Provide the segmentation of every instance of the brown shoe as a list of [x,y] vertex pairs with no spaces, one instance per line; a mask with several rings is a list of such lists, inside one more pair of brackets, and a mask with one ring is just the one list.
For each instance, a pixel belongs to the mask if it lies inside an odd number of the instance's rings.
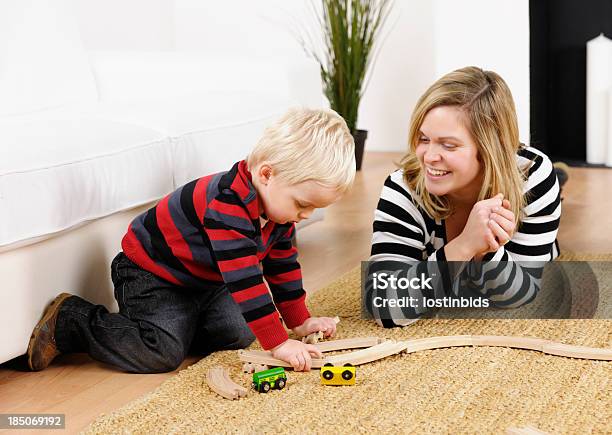
[[45,369],[60,352],[58,351],[55,340],[55,332],[56,322],[60,307],[66,299],[74,295],[67,293],[62,293],[56,297],[46,309],[41,319],[33,330],[27,350],[28,364],[31,370],[38,371]]

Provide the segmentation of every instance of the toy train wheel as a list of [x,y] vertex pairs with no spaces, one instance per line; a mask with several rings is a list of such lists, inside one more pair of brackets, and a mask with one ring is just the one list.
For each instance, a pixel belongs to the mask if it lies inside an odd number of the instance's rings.
[[271,387],[269,382],[265,381],[264,380],[261,384],[260,388],[260,392],[268,393],[270,391]]
[[349,370],[344,370],[342,373],[342,378],[347,381],[353,378],[353,373]]
[[275,388],[280,390],[284,388],[286,384],[286,380],[284,378],[280,378],[275,381]]
[[333,372],[330,370],[326,370],[324,371],[323,371],[322,375],[324,379],[329,381],[330,380],[333,378]]
[[258,387],[256,382],[252,382],[252,384],[251,384],[253,389],[258,390]]

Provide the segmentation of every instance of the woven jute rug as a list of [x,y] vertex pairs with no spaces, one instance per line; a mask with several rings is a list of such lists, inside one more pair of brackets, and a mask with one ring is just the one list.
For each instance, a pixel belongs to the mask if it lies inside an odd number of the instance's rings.
[[[205,380],[207,368],[219,365],[228,368],[234,381],[244,386],[250,386],[250,375],[242,373],[237,351],[218,352],[205,358],[174,376],[152,392],[109,415],[102,415],[86,429],[84,433],[327,433],[503,433],[509,427],[530,425],[551,433],[612,433],[612,362],[573,359],[548,355],[533,351],[496,347],[463,347],[432,350],[393,356],[357,368],[356,386],[332,387],[320,385],[319,372],[301,373],[288,372],[288,383],[284,390],[261,395],[251,390],[246,397],[235,401],[224,399],[209,390]],[[310,297],[309,304],[313,315],[341,316],[337,337],[377,336],[397,340],[434,336],[467,334],[533,336],[571,344],[598,347],[612,347],[612,320],[563,320],[425,319],[404,328],[384,329],[360,316],[360,274],[357,268]],[[565,260],[595,260],[612,261],[612,255],[563,255]]]

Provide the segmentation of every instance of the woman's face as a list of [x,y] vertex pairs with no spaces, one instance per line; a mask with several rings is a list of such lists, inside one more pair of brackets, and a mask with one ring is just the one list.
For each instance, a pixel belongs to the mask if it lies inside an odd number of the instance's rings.
[[461,204],[470,205],[476,202],[481,186],[482,175],[481,164],[478,159],[478,150],[475,142],[465,125],[465,116],[461,110],[455,106],[439,106],[429,111],[425,117],[420,129],[416,153],[424,173],[426,187],[429,193],[438,196],[446,195],[457,205]]

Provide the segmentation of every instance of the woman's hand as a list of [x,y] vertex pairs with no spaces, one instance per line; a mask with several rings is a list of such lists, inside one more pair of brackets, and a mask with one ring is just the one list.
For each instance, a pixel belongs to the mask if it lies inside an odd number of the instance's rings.
[[308,371],[311,369],[312,361],[312,356],[322,358],[322,353],[314,346],[310,344],[306,344],[296,340],[289,339],[271,350],[273,357],[288,362],[297,371]]
[[[513,238],[512,237],[516,228],[516,219],[510,207],[510,201],[503,199],[500,206],[494,206],[490,208],[489,218],[487,224],[489,231],[485,231],[484,239],[489,246],[474,255],[474,260],[481,261],[487,252],[495,252]],[[500,194],[494,198],[500,197]]]
[[493,232],[499,245],[502,246],[506,244],[512,237],[516,228],[516,221],[514,213],[511,210],[509,201],[504,199],[502,203],[502,207],[493,207],[490,217],[489,226]]
[[515,220],[514,215],[510,209],[510,202],[504,199],[501,193],[492,198],[480,201],[473,206],[464,229],[459,237],[467,249],[471,256],[478,260],[488,252],[495,252],[512,237],[515,226]]

